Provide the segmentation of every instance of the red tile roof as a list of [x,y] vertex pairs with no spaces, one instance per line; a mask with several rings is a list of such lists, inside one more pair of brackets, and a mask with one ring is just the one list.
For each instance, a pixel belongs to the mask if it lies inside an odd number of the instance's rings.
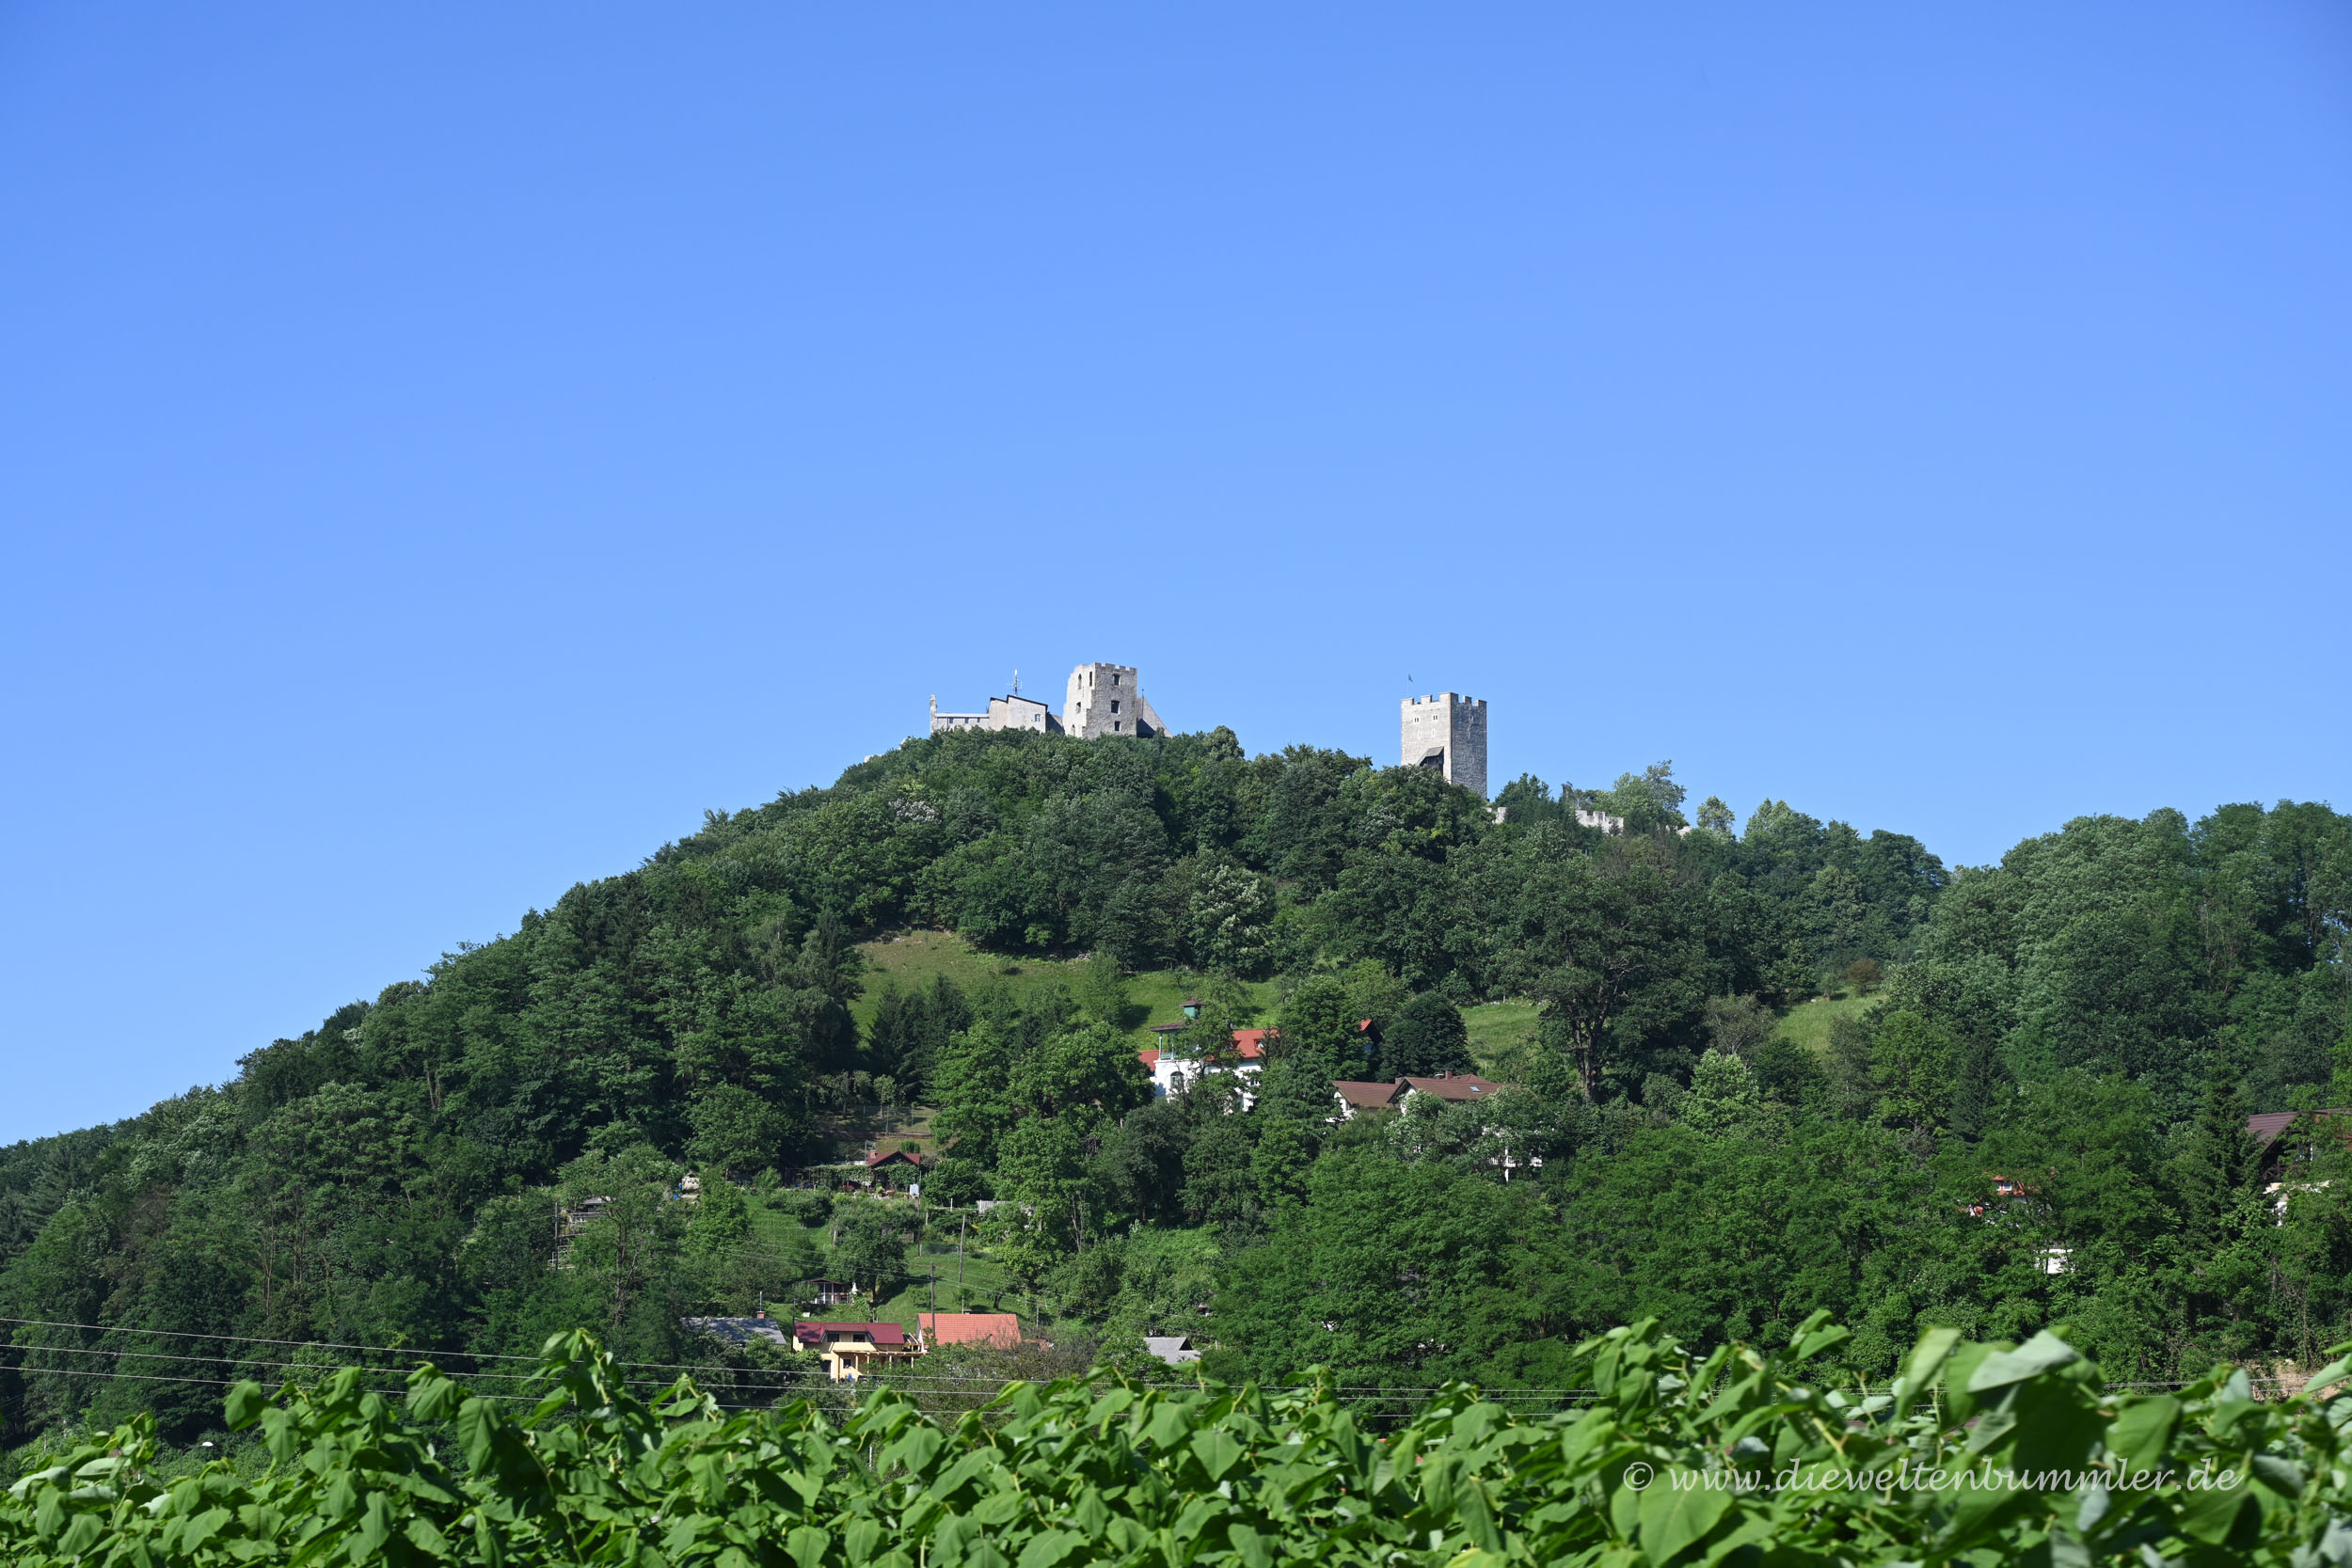
[[1333,1085],[1335,1091],[1349,1106],[1360,1109],[1388,1107],[1393,1103],[1397,1093],[1397,1085],[1393,1084],[1359,1081],[1337,1081]]
[[925,1164],[920,1153],[913,1153],[903,1150],[889,1150],[871,1153],[866,1156],[865,1162],[866,1168],[872,1168],[896,1162],[914,1165],[919,1168]]
[[1018,1315],[1008,1313],[918,1313],[918,1326],[927,1338],[937,1344],[985,1343],[1009,1349],[1018,1348],[1022,1338]]
[[[1245,1061],[1261,1060],[1264,1054],[1264,1040],[1273,1031],[1266,1029],[1235,1030],[1232,1037],[1238,1056]],[[1159,1047],[1139,1049],[1136,1056],[1148,1066],[1155,1065],[1162,1053]],[[1155,1032],[1171,1033],[1183,1026],[1154,1026]]]

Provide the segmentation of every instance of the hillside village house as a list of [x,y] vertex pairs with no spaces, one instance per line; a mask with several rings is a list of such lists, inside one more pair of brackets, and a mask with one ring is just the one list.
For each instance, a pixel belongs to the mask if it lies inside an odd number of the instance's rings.
[[1009,1313],[918,1313],[916,1331],[911,1338],[904,1325],[897,1323],[772,1319],[763,1312],[748,1318],[690,1317],[679,1320],[682,1327],[739,1346],[757,1341],[818,1355],[832,1382],[855,1381],[876,1370],[914,1360],[939,1345],[973,1343],[1012,1350],[1024,1343],[1019,1316]]
[[[1230,1070],[1225,1066],[1207,1063],[1183,1050],[1180,1039],[1189,1023],[1172,1023],[1152,1026],[1162,1044],[1138,1051],[1137,1057],[1152,1073],[1154,1100],[1184,1092],[1187,1085],[1197,1084],[1204,1072]],[[1241,1104],[1246,1113],[1255,1104],[1254,1085],[1263,1067],[1267,1041],[1274,1031],[1263,1028],[1234,1030],[1232,1038],[1237,1062],[1232,1067],[1242,1087]],[[1197,1016],[1200,1003],[1188,1000],[1184,1006],[1188,1019]],[[1359,1022],[1359,1032],[1369,1032],[1372,1021],[1367,1019]]]
[[2329,1183],[2310,1179],[2307,1168],[2326,1151],[2323,1145],[2331,1141],[2339,1146],[2352,1146],[2352,1109],[2332,1108],[2305,1112],[2273,1112],[2248,1117],[2247,1134],[2256,1152],[2265,1196],[2269,1199],[2279,1224],[2285,1224],[2289,1201],[2295,1194],[2317,1191]]
[[691,1331],[709,1334],[731,1345],[743,1346],[756,1340],[782,1347],[791,1343],[783,1324],[762,1313],[748,1318],[688,1317],[680,1320],[681,1326]]
[[1340,1119],[1352,1119],[1360,1110],[1401,1109],[1412,1094],[1425,1094],[1441,1101],[1457,1103],[1490,1099],[1505,1086],[1472,1073],[1401,1077],[1391,1082],[1343,1081],[1333,1084]]
[[909,1361],[924,1353],[919,1343],[910,1341],[904,1325],[895,1323],[853,1323],[802,1320],[790,1324],[795,1345],[802,1353],[816,1353],[832,1382],[854,1381],[875,1368]]
[[985,1344],[1005,1350],[1018,1349],[1022,1341],[1019,1317],[1010,1313],[917,1313],[918,1333],[927,1351],[931,1347],[953,1344]]
[[[1474,1103],[1494,1098],[1506,1086],[1473,1073],[1446,1073],[1430,1076],[1403,1076],[1391,1082],[1343,1081],[1333,1083],[1337,1113],[1333,1120],[1348,1120],[1364,1112],[1400,1111],[1416,1096],[1448,1103]],[[1486,1162],[1499,1170],[1508,1182],[1518,1169],[1542,1167],[1541,1156],[1515,1154],[1498,1128],[1488,1123],[1481,1129],[1485,1137],[1496,1140],[1501,1148]]]
[[1152,1073],[1154,1100],[1184,1092],[1188,1084],[1197,1084],[1206,1072],[1232,1070],[1243,1087],[1242,1101],[1244,1111],[1250,1109],[1256,1099],[1250,1088],[1263,1069],[1267,1029],[1234,1030],[1232,1039],[1238,1061],[1230,1069],[1184,1053],[1177,1040],[1186,1025],[1162,1025],[1152,1031],[1164,1041],[1160,1046],[1138,1051],[1137,1057]]

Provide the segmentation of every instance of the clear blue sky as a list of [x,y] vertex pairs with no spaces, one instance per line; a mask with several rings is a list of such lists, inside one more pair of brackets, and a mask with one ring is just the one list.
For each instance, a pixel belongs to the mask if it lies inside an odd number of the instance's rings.
[[2075,815],[2293,797],[2352,805],[2344,605],[2352,548],[2352,12],[2334,1],[2050,6],[196,6],[20,0],[0,8],[0,501],[8,854],[0,1139],[129,1115],[516,918],[727,809],[811,784],[1008,683],[1054,693],[1078,659],[1131,662],[1175,727],[1230,723],[1254,751],[1313,741],[1391,760],[1406,682],[1491,700],[1494,773],[1597,784],[1664,757],[1695,790],[1917,833],[1949,861],[1979,863]]

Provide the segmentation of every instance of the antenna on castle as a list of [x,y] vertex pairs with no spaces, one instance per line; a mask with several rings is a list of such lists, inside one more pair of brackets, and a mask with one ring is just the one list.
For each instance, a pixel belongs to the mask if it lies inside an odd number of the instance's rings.
[[1015,696],[1019,695],[1019,678],[1017,666],[1013,673],[1011,694]]

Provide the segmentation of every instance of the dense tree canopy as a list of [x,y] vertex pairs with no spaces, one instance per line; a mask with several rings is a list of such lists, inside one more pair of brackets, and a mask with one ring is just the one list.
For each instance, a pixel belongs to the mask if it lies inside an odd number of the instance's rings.
[[[168,1424],[205,1420],[206,1389],[90,1375],[94,1323],[151,1336],[105,1345],[182,1356],[199,1334],[528,1351],[555,1327],[592,1325],[631,1354],[683,1355],[682,1315],[747,1306],[829,1266],[886,1281],[904,1272],[907,1223],[844,1210],[819,1255],[761,1249],[726,1198],[686,1220],[667,1196],[691,1166],[710,1189],[806,1160],[820,1117],[866,1103],[933,1106],[946,1157],[927,1177],[933,1201],[1004,1200],[979,1237],[1013,1274],[1116,1348],[1172,1325],[1216,1342],[1211,1365],[1273,1375],[1318,1362],[1398,1376],[1542,1382],[1566,1339],[1644,1315],[1697,1342],[1781,1334],[1820,1308],[1858,1325],[1839,1357],[1881,1372],[1926,1323],[2009,1336],[2067,1318],[2111,1368],[2156,1374],[2215,1354],[2306,1356],[2352,1322],[2352,1185],[2317,1171],[2265,1197],[2244,1116],[2352,1101],[2345,925],[2352,912],[2352,821],[2314,803],[2078,819],[1985,867],[1950,870],[1911,837],[1820,821],[1769,800],[1740,824],[1714,799],[1692,811],[1665,764],[1591,791],[1518,779],[1492,809],[1433,773],[1303,747],[1252,757],[1225,731],[1146,740],[962,732],[912,742],[817,788],[722,816],[622,875],[577,886],[501,936],[244,1058],[239,1075],[119,1123],[0,1149],[0,1315],[16,1320],[0,1383],[9,1435],[149,1405]],[[1274,1030],[1249,1100],[1216,1070],[1154,1101],[1125,1014],[1125,974],[1180,969],[1210,994],[1198,1042],[1245,1023]],[[1094,955],[1079,986],[1023,993],[883,988],[861,1031],[862,939],[903,926],[946,927],[1000,954]],[[1510,1085],[1492,1101],[1337,1119],[1329,1081],[1476,1068]],[[1527,1037],[1476,1042],[1461,1009],[1505,999],[1536,1006]],[[1883,976],[1867,998],[1813,1003],[1866,959]],[[1824,1037],[1798,1038],[1783,1019],[1802,1003],[1838,1015]],[[1280,1004],[1253,1017],[1238,980],[1276,981]]]

